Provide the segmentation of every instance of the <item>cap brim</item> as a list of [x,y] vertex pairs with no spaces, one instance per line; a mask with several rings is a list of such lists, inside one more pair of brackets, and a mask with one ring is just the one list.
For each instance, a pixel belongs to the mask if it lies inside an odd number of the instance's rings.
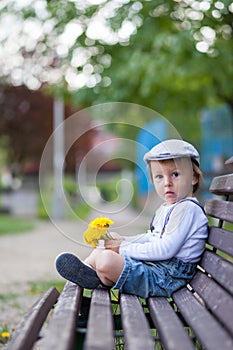
[[199,167],[199,163],[197,159],[192,157],[189,157],[191,156],[186,154],[180,155],[181,154],[173,155],[175,154],[171,155],[167,154],[167,155],[156,156],[152,157],[154,156],[145,157],[144,159],[146,162],[156,160],[154,161],[167,160],[171,159],[186,158],[190,158],[190,160],[193,160]]

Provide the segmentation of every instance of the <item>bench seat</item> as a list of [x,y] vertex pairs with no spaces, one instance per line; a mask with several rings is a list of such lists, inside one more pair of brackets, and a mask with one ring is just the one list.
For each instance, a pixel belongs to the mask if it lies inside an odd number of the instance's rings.
[[[233,174],[227,174],[213,179],[209,190],[220,198],[207,200],[205,207],[206,212],[210,219],[210,229],[209,236],[205,251],[198,266],[198,270],[191,282],[185,287],[174,293],[171,298],[153,297],[144,300],[133,295],[121,294],[99,287],[86,295],[86,291],[71,282],[67,282],[61,294],[54,288],[47,291],[32,308],[16,329],[7,347],[8,350],[31,350],[35,341],[38,345],[40,350],[69,350],[74,349],[97,350],[125,349],[130,350],[148,350],[152,349],[181,350],[205,349],[210,350],[233,350],[233,204],[231,200],[233,193]],[[48,323],[41,333],[40,330],[49,313]],[[54,310],[50,314],[49,312],[56,303]]]

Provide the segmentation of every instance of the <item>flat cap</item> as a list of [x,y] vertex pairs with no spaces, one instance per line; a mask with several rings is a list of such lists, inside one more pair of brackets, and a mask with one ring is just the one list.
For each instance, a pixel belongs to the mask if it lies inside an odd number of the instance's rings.
[[200,161],[200,157],[198,152],[193,145],[185,141],[177,139],[171,139],[164,141],[155,146],[149,151],[144,155],[144,161],[147,162],[154,160],[162,160],[178,158],[186,157],[187,158],[191,158],[199,167]]

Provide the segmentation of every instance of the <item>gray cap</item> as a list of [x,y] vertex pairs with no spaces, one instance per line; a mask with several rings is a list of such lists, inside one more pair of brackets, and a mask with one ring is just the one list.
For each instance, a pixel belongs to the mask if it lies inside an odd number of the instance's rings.
[[144,161],[147,162],[154,160],[163,160],[177,158],[187,157],[191,158],[199,167],[200,161],[200,157],[198,151],[189,143],[185,141],[177,139],[171,139],[162,142],[155,146],[148,152],[144,155]]

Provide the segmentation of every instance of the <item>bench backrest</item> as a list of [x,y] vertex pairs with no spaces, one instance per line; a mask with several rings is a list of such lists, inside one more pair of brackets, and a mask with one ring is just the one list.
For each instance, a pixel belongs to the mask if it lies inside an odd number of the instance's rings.
[[[231,199],[233,194],[233,174],[215,177],[209,190],[220,198],[207,201],[205,207],[207,215],[211,218],[210,232],[206,248],[196,274],[188,286],[177,291],[169,299],[162,297],[152,297],[144,301],[140,300],[134,295],[121,294],[119,305],[111,300],[109,290],[102,288],[98,288],[93,291],[92,298],[86,298],[83,294],[83,289],[70,282],[67,282],[59,298],[46,330],[38,345],[41,350],[59,349],[74,350],[74,344],[86,350],[106,350],[122,348],[123,341],[127,350],[154,350],[156,342],[161,342],[165,350],[192,350],[196,349],[227,350],[233,350],[233,203]],[[38,336],[40,329],[59,294],[55,288],[50,288],[32,308],[15,331],[12,339],[8,345],[7,350],[31,350]],[[82,314],[88,323],[84,326],[80,321]],[[117,306],[117,311],[112,318],[113,307]],[[88,312],[84,301],[88,299],[88,305]],[[81,315],[79,320],[77,329],[77,315]],[[119,329],[117,325],[117,321],[121,320]]]
[[207,200],[205,206],[206,213],[210,218],[210,228],[207,246],[200,263],[199,270],[191,284],[195,291],[202,298],[202,302],[211,310],[222,323],[227,330],[233,335],[233,323],[232,321],[233,309],[231,300],[233,295],[233,243],[233,203],[230,198],[233,194],[233,174],[226,175],[215,177],[212,181],[210,188],[211,193],[221,197]]

